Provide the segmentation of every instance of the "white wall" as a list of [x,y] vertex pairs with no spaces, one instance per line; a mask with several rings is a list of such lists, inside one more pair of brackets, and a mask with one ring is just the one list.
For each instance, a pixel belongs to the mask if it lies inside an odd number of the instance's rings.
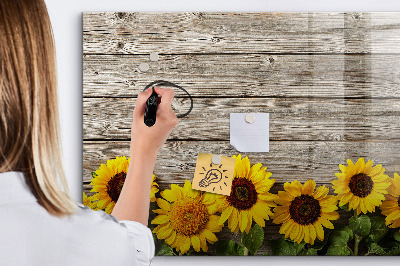
[[[59,90],[61,125],[65,167],[70,189],[73,197],[77,201],[81,201],[82,195],[82,63],[82,19],[81,13],[85,11],[400,11],[400,0],[383,0],[379,1],[363,0],[325,0],[321,1],[301,0],[294,1],[281,0],[277,1],[235,0],[203,0],[199,1],[183,0],[168,1],[164,0],[147,0],[143,1],[133,0],[71,0],[67,1],[55,0],[46,0],[53,26],[56,41],[59,79]],[[321,265],[356,264],[363,263],[363,266],[374,265],[380,262],[386,265],[397,265],[399,259],[393,258],[372,258],[364,259],[362,263],[360,258],[294,258],[257,257],[250,260],[242,260],[245,258],[204,258],[178,259],[157,257],[152,265],[186,265],[190,262],[193,266],[208,263],[223,265],[239,265],[252,263],[254,265],[277,264],[286,265]]]

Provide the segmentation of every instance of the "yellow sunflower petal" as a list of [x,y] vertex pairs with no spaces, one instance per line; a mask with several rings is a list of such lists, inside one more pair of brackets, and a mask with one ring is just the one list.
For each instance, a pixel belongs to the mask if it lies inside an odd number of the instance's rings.
[[254,220],[259,226],[264,227],[265,227],[265,221],[262,216],[261,216],[256,212],[252,212],[253,218]]
[[238,226],[239,218],[238,210],[234,208],[233,209],[231,215],[229,217],[228,222],[228,226],[231,230],[233,232],[237,231]]
[[159,198],[157,198],[156,201],[158,206],[162,209],[166,211],[170,211],[170,203],[163,199]]
[[180,249],[182,254],[186,253],[189,249],[191,244],[191,238],[187,236],[186,235],[183,239],[183,243],[181,244]]
[[321,224],[322,223],[317,222],[316,224],[315,222],[316,235],[319,240],[322,241],[324,240],[324,230]]
[[224,210],[223,211],[220,218],[219,223],[220,224],[224,224],[224,223],[230,216],[234,208],[231,206],[228,207]]
[[175,202],[177,200],[176,196],[171,190],[167,189],[161,192],[161,196],[165,199],[170,202]]
[[200,238],[198,236],[194,235],[193,234],[190,238],[191,242],[192,245],[195,250],[195,251],[200,252],[200,247],[201,249],[200,242]]
[[355,165],[355,169],[356,173],[363,173],[364,171],[365,166],[365,162],[364,158],[359,158]]
[[169,221],[169,219],[168,215],[158,215],[156,218],[151,221],[151,224],[161,224],[165,223]]
[[299,232],[300,228],[299,224],[295,223],[293,225],[293,229],[290,234],[290,239],[292,239],[294,241],[296,239]]
[[310,234],[309,227],[305,225],[304,227],[303,225],[304,233],[304,241],[307,243],[311,243],[310,238]]
[[219,224],[219,221],[220,217],[216,215],[211,215],[207,224],[207,228],[211,231],[213,232],[217,232],[221,231],[222,227],[223,226]]
[[307,195],[312,195],[314,191],[316,186],[316,182],[313,180],[310,180],[306,181],[302,187],[302,194]]
[[329,192],[329,188],[328,188],[325,186],[319,186],[315,191],[313,195],[314,198],[318,200],[325,197]]
[[392,221],[400,218],[400,210],[396,210],[394,211],[390,214],[387,216],[387,220]]
[[248,219],[247,214],[245,211],[239,211],[239,226],[241,231],[244,232],[247,226]]
[[284,187],[285,191],[289,193],[291,196],[296,197],[301,195],[301,188],[299,188],[295,185],[287,182],[284,185]]
[[176,237],[176,231],[172,231],[171,235],[167,238],[166,237],[165,241],[168,245],[172,245],[172,244],[174,241]]
[[200,233],[205,236],[205,238],[209,240],[214,242],[217,241],[218,241],[218,240],[214,233],[207,229],[205,229]]
[[158,231],[157,236],[160,239],[165,239],[169,237],[170,237],[170,234],[171,236],[173,230],[172,229],[170,226],[166,226],[163,230]]
[[313,224],[309,224],[308,227],[310,234],[310,244],[313,245],[316,238],[316,232],[315,228]]

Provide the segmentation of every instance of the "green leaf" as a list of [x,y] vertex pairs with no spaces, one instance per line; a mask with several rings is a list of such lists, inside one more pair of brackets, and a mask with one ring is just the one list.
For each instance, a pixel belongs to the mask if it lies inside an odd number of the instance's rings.
[[272,252],[274,255],[287,256],[293,256],[297,255],[297,249],[293,242],[288,241],[284,239],[279,239],[277,240],[273,240],[269,241],[270,243],[271,248]]
[[345,228],[344,228],[340,230],[335,230],[331,235],[330,242],[330,246],[339,247],[347,246],[347,244],[350,240],[350,236],[347,229]]
[[362,237],[365,237],[369,235],[371,228],[371,223],[370,218],[366,215],[362,215],[358,217],[354,216],[350,218],[349,223],[350,228],[352,229],[354,233]]
[[318,250],[313,248],[310,248],[306,249],[302,249],[298,254],[298,255],[303,256],[315,256],[319,255],[317,253]]
[[320,250],[324,248],[324,247],[328,241],[328,237],[325,237],[324,241],[320,241],[316,240],[314,244],[314,245],[307,244],[306,249],[312,248],[316,250]]
[[375,243],[371,243],[370,247],[369,245],[368,253],[380,255],[386,255],[386,253],[384,249],[377,244]]
[[300,251],[303,250],[304,247],[306,243],[304,242],[302,242],[299,244],[295,242],[293,242],[294,245],[296,249],[296,254],[299,254]]
[[98,177],[97,176],[97,174],[95,172],[91,172],[91,174],[92,178]]
[[386,235],[379,243],[380,246],[386,251],[386,255],[390,256],[399,255],[400,255],[400,243],[394,240],[393,238]]
[[396,241],[400,242],[400,232],[398,231],[396,231],[393,236],[393,237]]
[[340,230],[343,230],[348,233],[349,237],[348,243],[349,242],[353,240],[354,233],[350,227],[348,226],[339,227],[342,229]]
[[345,211],[350,211],[348,202],[347,204],[343,205],[344,206],[339,206],[339,208]]
[[215,243],[216,253],[216,255],[223,256],[234,256],[243,255],[244,253],[244,247],[241,245],[231,240],[220,240]]
[[198,253],[196,250],[195,251],[193,247],[189,247],[191,248],[184,254],[179,253],[181,254],[179,255],[190,256],[204,256],[208,254],[206,253],[201,250]]
[[[318,251],[323,250],[327,243],[330,238],[330,236],[333,231],[334,230],[329,229],[325,229],[324,235],[324,239],[325,240],[321,241],[317,239],[316,240],[314,244],[314,245],[307,244],[306,247],[307,249],[310,248],[316,249]],[[349,227],[348,229],[351,231],[351,230]],[[351,233],[352,235],[352,232]]]
[[348,242],[352,239],[353,235],[353,233],[351,229],[347,226],[342,226],[344,227],[338,227],[331,233],[327,250],[326,255],[337,256],[347,256],[351,254],[351,253],[348,247]]
[[377,243],[385,236],[388,231],[388,227],[385,224],[385,218],[381,216],[372,216],[371,218],[370,216],[371,226],[370,233],[367,238],[366,241],[369,244],[373,242]]
[[388,252],[387,250],[387,255],[392,256],[400,255],[400,243],[396,242],[394,242],[390,250]]
[[329,247],[327,252],[326,255],[329,256],[349,256],[350,254],[350,252],[346,245],[345,247],[337,246]]
[[161,256],[174,256],[175,254],[173,250],[170,246],[165,243],[164,242],[160,249],[157,253],[156,255]]
[[257,254],[256,253],[262,244],[264,240],[264,231],[262,227],[257,224],[255,224],[249,231],[248,235],[244,232],[242,235],[241,241],[244,246],[253,254]]

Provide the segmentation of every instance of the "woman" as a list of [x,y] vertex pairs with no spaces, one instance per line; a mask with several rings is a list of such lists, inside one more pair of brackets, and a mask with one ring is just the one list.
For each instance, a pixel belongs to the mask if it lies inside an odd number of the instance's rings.
[[102,211],[93,211],[71,200],[63,171],[59,133],[55,52],[51,26],[44,0],[0,0],[0,265],[148,265],[154,255],[154,245],[151,232],[147,226],[151,179],[158,151],[179,121],[170,106],[174,96],[173,90],[157,88],[154,90],[162,97],[157,113],[157,123],[149,129],[143,122],[145,103],[152,91],[148,90],[139,94],[133,114],[131,137],[131,162],[121,194],[111,216]]

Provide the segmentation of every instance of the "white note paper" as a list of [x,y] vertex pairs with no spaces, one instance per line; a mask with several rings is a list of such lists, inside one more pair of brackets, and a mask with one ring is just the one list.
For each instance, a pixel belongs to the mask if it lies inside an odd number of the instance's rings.
[[230,143],[234,148],[240,152],[269,152],[269,113],[251,113],[255,118],[253,122],[251,123],[246,122],[246,115],[250,113],[230,113]]

